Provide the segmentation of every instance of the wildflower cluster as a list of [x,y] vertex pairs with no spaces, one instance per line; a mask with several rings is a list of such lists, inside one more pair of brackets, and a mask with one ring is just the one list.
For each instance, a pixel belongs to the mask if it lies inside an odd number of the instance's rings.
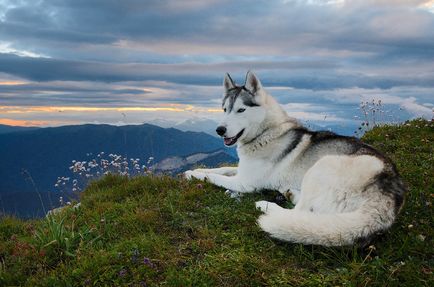
[[[358,136],[362,136],[365,132],[371,129],[376,126],[389,122],[393,122],[392,118],[387,120],[386,115],[389,111],[386,111],[382,102],[380,98],[379,100],[372,99],[372,101],[362,101],[359,106],[359,109],[362,115],[361,117],[357,116],[354,116],[355,119],[361,121],[360,125],[354,133]],[[389,117],[393,117],[390,114]]]
[[[141,165],[139,158],[129,158],[110,153],[106,158],[104,151],[97,154],[96,158],[85,161],[81,161],[73,160],[69,170],[72,172],[73,176],[69,177],[61,176],[63,177],[58,177],[54,187],[60,190],[65,191],[79,192],[83,190],[91,180],[97,179],[105,175],[113,174],[130,177],[140,175],[149,175],[152,171],[151,166],[154,158],[150,157],[145,164]],[[87,156],[92,156],[92,154],[87,154]]]

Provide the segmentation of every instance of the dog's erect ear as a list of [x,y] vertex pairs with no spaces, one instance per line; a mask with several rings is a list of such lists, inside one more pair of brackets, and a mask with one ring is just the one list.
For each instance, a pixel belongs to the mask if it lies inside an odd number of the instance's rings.
[[235,87],[235,83],[234,82],[228,73],[226,73],[224,78],[223,85],[226,91]]
[[261,83],[257,77],[253,72],[249,71],[248,71],[246,75],[246,78],[245,87],[251,91],[253,93],[255,93],[261,89],[262,89],[262,87]]

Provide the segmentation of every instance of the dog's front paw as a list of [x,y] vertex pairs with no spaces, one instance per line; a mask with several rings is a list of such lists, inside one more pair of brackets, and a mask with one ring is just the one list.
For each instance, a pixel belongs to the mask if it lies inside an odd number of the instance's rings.
[[206,174],[195,170],[189,170],[185,172],[184,173],[184,177],[188,180],[192,180],[190,179],[195,178],[201,180],[206,180],[207,176]]
[[184,178],[188,179],[186,180],[191,180],[192,178],[193,171],[192,170],[188,170],[186,171],[185,171],[183,175],[184,175]]

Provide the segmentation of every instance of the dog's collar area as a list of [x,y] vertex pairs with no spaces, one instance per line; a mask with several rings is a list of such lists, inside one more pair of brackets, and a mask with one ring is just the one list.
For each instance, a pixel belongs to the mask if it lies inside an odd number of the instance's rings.
[[259,148],[265,147],[269,142],[279,138],[285,135],[289,132],[295,128],[294,122],[290,120],[287,120],[277,125],[266,128],[256,136],[242,143],[243,147],[248,150],[255,150]]

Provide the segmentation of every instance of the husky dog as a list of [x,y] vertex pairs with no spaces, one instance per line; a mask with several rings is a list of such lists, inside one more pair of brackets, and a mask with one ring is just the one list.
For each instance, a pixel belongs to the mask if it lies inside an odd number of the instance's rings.
[[270,95],[266,93],[259,80],[252,72],[248,72],[244,86],[237,86],[227,73],[224,79],[224,95],[222,105],[225,117],[215,132],[224,139],[225,146],[237,145],[239,160],[239,167],[224,167],[213,169],[198,169],[185,172],[185,177],[205,180],[240,194],[267,189],[275,190],[287,195],[296,206],[292,209],[286,209],[268,201],[260,201],[255,204],[264,214],[259,217],[258,224],[266,232],[276,239],[292,242],[330,246],[351,245],[358,242],[366,242],[372,235],[385,230],[391,226],[403,204],[406,188],[392,162],[378,151],[355,138],[342,136],[329,132],[314,132],[303,127],[294,119],[290,118],[278,103]]

